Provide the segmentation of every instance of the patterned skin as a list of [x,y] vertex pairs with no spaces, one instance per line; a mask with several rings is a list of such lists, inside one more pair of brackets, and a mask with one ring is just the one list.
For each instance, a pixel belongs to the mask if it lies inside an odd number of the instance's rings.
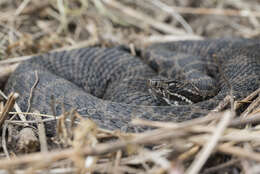
[[[224,97],[230,93],[230,86],[236,101],[243,98],[258,88],[260,83],[260,41],[245,39],[214,39],[216,40],[193,41],[185,41],[156,44],[142,51],[142,57],[133,57],[125,47],[106,48],[94,47],[44,54],[23,62],[10,77],[5,89],[6,94],[16,90],[20,95],[18,102],[23,111],[27,110],[30,91],[35,82],[37,73],[39,80],[33,91],[30,111],[37,110],[43,113],[53,114],[51,108],[52,98],[56,99],[55,110],[57,115],[62,114],[62,106],[66,110],[76,109],[80,114],[95,121],[100,126],[107,129],[127,131],[143,131],[144,127],[130,125],[130,120],[134,117],[145,119],[161,121],[181,121],[203,116],[215,107]],[[54,123],[49,121],[46,125],[49,136],[54,133]]]

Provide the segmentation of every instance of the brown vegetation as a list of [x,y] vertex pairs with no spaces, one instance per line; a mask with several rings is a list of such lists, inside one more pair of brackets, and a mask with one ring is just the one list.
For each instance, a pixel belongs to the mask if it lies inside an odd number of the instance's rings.
[[[134,134],[128,134],[115,131],[109,131],[98,128],[92,121],[82,119],[80,115],[72,111],[57,117],[58,123],[57,136],[51,139],[46,137],[43,122],[54,118],[50,115],[21,112],[15,101],[17,94],[12,94],[7,98],[1,91],[2,101],[0,108],[1,113],[0,122],[2,127],[1,144],[0,173],[91,173],[95,172],[106,173],[223,173],[260,173],[260,155],[258,146],[260,141],[258,126],[260,119],[258,90],[241,102],[232,102],[232,98],[228,101],[232,106],[230,110],[218,113],[212,113],[202,118],[180,123],[165,123],[140,120],[133,120],[133,124],[149,125],[158,129],[144,133]],[[55,50],[76,48],[99,44],[109,46],[120,44],[128,45],[132,48],[144,47],[152,43],[190,39],[203,39],[203,37],[236,37],[259,38],[260,34],[260,5],[258,1],[232,0],[221,1],[203,0],[79,0],[1,0],[0,6],[0,82],[3,84],[8,76],[20,62],[31,57],[32,55]],[[234,112],[246,104],[251,104],[239,117]],[[77,118],[81,121],[66,122],[66,117]],[[36,116],[35,121],[26,120],[27,114]],[[71,122],[75,122],[78,126],[74,129]],[[29,126],[33,123],[37,124],[37,131],[33,126]],[[8,113],[13,117],[7,120]],[[13,119],[19,116],[21,121]],[[18,133],[17,126],[21,129]],[[14,108],[15,112],[9,112]]]

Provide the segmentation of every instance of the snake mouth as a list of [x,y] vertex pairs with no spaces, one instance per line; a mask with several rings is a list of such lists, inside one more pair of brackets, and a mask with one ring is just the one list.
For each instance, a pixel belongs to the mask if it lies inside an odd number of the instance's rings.
[[194,84],[188,82],[184,82],[172,80],[151,79],[147,79],[147,85],[150,93],[156,100],[163,101],[167,104],[170,105],[186,105],[196,103],[202,101],[204,98]]

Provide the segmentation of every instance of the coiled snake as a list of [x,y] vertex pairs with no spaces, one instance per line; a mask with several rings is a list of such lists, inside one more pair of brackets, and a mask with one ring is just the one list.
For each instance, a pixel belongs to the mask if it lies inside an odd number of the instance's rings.
[[101,127],[109,129],[120,129],[124,131],[138,131],[141,127],[134,126],[129,123],[134,116],[144,119],[163,121],[181,121],[203,116],[216,106],[229,92],[231,87],[236,100],[243,98],[258,88],[260,83],[260,41],[247,39],[213,39],[201,41],[184,41],[156,44],[149,47],[138,56],[132,56],[126,47],[120,46],[112,48],[91,47],[45,54],[35,57],[22,63],[10,77],[5,89],[7,94],[14,90],[20,94],[18,101],[19,106],[25,111],[28,107],[28,103],[30,91],[36,80],[36,72],[38,76],[38,83],[33,90],[33,95],[31,99],[31,110],[37,110],[43,113],[52,114],[51,104],[54,97],[56,114],[61,114],[63,106],[66,111],[75,108],[82,115],[92,119]]

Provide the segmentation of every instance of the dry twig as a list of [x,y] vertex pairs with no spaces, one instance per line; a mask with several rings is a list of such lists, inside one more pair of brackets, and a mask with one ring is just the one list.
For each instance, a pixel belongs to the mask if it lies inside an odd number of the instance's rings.
[[9,113],[13,107],[15,103],[15,101],[18,97],[19,95],[16,93],[11,93],[8,97],[7,101],[2,112],[0,116],[0,127],[2,126],[4,122],[7,118]]

